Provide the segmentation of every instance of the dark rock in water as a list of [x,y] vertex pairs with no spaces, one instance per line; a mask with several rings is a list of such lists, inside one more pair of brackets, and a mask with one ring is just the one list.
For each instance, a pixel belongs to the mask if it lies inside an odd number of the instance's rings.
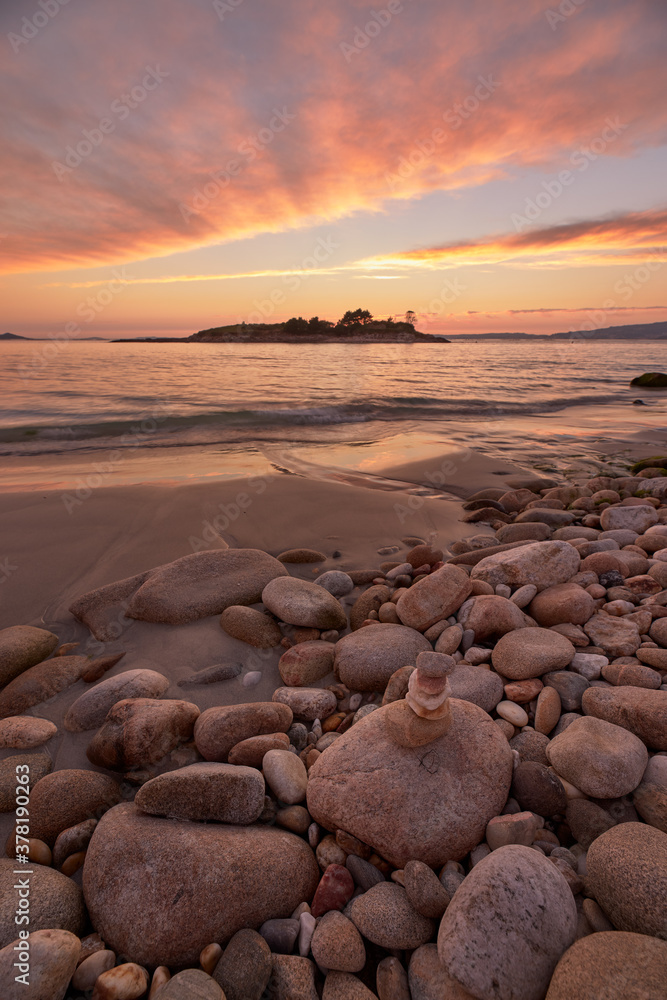
[[21,625],[9,627],[0,631],[0,686],[7,684],[27,669],[45,660],[54,650],[58,644],[58,637],[49,631],[39,628]]
[[655,372],[645,373],[631,380],[630,385],[637,385],[650,388],[667,388],[667,374]]
[[[91,660],[85,656],[76,655],[58,657],[47,660],[25,670],[5,687],[0,694],[0,718],[20,715],[33,706],[47,700],[70,686],[89,673],[96,661]],[[112,660],[118,662],[113,658],[103,658]]]
[[608,589],[617,586],[623,586],[624,582],[624,579],[620,573],[614,570],[611,570],[599,575],[600,585]]
[[260,826],[235,826],[187,822],[142,815],[133,804],[125,803],[109,811],[99,822],[87,852],[83,876],[84,893],[92,922],[110,949],[141,965],[180,967],[197,963],[201,949],[214,940],[223,945],[242,927],[258,928],[269,918],[287,918],[302,901],[312,899],[320,875],[313,851],[304,840],[286,831]]
[[218,682],[228,680],[240,675],[242,671],[242,664],[238,662],[216,664],[202,669],[178,681],[178,686],[200,685]]
[[637,405],[644,406],[646,405],[644,401],[640,399],[635,399],[637,400],[633,400],[632,405]]
[[637,474],[645,469],[652,468],[661,468],[667,470],[667,456],[654,456],[641,460],[633,465],[630,471],[633,476],[637,476]]

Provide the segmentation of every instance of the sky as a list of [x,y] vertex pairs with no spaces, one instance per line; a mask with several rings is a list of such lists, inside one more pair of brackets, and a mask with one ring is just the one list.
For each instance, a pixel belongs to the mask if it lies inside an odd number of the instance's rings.
[[465,0],[379,0],[375,6],[356,0],[113,0],[15,0],[0,11],[0,328],[33,337],[181,336],[227,323],[279,322],[297,314],[337,320],[346,309],[366,308],[379,318],[416,312],[418,329],[439,334],[515,331],[545,333],[667,320],[667,6],[660,0]]

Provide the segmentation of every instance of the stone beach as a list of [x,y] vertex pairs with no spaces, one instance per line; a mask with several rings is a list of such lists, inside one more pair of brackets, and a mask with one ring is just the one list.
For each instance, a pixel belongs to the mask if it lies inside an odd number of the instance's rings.
[[[665,1000],[667,984],[667,478],[653,470],[633,476],[602,468],[599,476],[552,480],[533,473],[511,474],[455,505],[464,530],[455,538],[383,531],[374,542],[375,560],[340,558],[343,541],[284,534],[279,547],[219,540],[224,547],[183,556],[77,595],[60,626],[11,623],[0,632],[0,810],[11,826],[0,870],[0,998],[51,1000],[522,1000]],[[18,939],[15,868],[30,871],[30,926]],[[142,656],[127,659],[119,615],[145,635]],[[29,820],[15,814],[15,779],[26,767],[29,774]],[[19,947],[30,956],[30,990],[16,988],[14,962]],[[170,643],[183,655],[178,679],[160,661]],[[187,652],[205,635],[209,665]],[[202,629],[209,624],[225,645],[218,649]]]

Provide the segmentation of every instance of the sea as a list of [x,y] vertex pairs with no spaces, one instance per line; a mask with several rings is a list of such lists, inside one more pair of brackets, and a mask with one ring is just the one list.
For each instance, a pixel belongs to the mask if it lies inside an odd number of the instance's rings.
[[667,391],[632,388],[629,381],[643,372],[667,369],[667,346],[656,341],[474,341],[426,344],[222,344],[28,340],[0,342],[0,486],[36,488],[58,485],[95,461],[111,467],[110,482],[179,482],[244,473],[261,462],[286,473],[327,475],[327,470],[374,470],[418,457],[423,451],[465,447],[545,472],[600,468],[601,456],[626,464],[638,443],[659,442],[667,433]]

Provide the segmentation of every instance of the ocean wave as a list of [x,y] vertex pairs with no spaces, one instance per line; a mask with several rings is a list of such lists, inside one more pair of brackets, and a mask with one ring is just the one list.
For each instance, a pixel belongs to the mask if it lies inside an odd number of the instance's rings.
[[166,409],[138,415],[135,419],[118,419],[87,423],[32,425],[0,428],[0,455],[56,453],[60,451],[169,447],[232,443],[242,440],[278,440],[283,433],[293,438],[299,428],[325,429],[342,425],[450,421],[499,420],[505,417],[551,413],[572,406],[604,406],[628,401],[626,393],[580,396],[554,396],[540,400],[495,400],[466,397],[444,399],[430,396],[396,396],[311,406],[257,406],[253,408],[179,414]]

